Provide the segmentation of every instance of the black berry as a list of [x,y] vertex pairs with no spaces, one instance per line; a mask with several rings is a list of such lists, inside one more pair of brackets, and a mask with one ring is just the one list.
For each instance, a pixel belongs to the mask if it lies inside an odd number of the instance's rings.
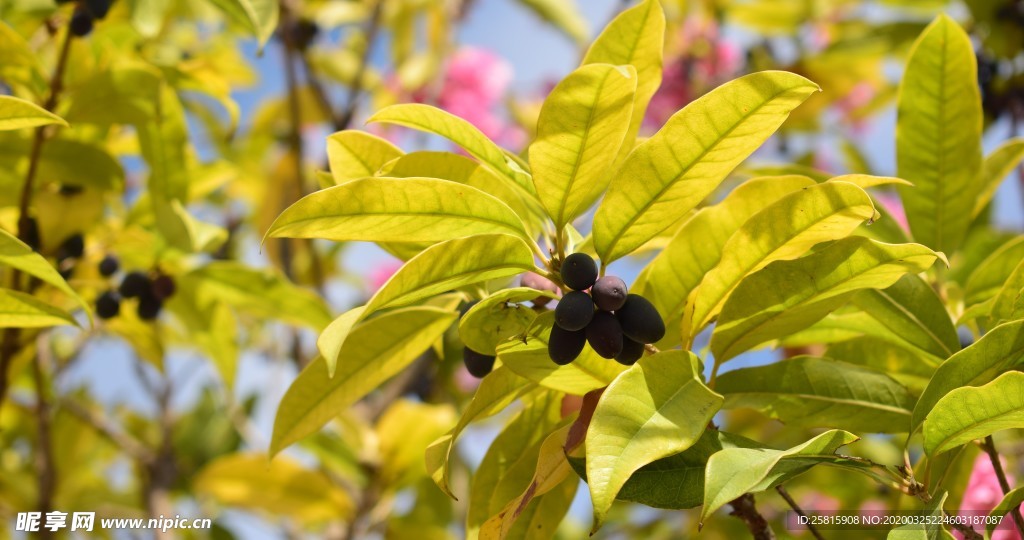
[[463,354],[463,359],[468,372],[473,376],[477,378],[482,378],[492,371],[496,356],[487,355],[477,352],[467,347],[464,347]]
[[623,351],[623,332],[619,322],[613,314],[605,311],[598,311],[585,331],[587,341],[597,354],[608,359],[615,358]]
[[57,258],[61,260],[71,258],[80,258],[84,252],[84,239],[81,233],[76,233],[66,238],[57,249]]
[[562,298],[558,303],[554,311],[555,319],[555,324],[562,329],[570,331],[576,331],[584,329],[591,321],[594,315],[594,303],[590,296],[586,293],[581,291],[571,291]]
[[156,277],[152,282],[151,287],[151,291],[154,297],[161,301],[170,298],[176,290],[176,284],[174,280],[171,276],[162,274]]
[[108,277],[116,273],[119,268],[119,262],[117,258],[111,255],[106,255],[100,262],[98,266],[99,273],[104,277]]
[[79,7],[74,11],[69,24],[69,30],[74,36],[81,37],[87,36],[93,30],[93,16],[86,10]]
[[665,324],[657,309],[647,299],[635,294],[629,294],[624,304],[615,314],[621,326],[623,333],[628,337],[640,343],[654,343],[662,339],[665,334]]
[[59,194],[66,197],[70,197],[75,196],[80,194],[84,191],[84,187],[80,185],[70,184],[61,184],[58,190]]
[[137,314],[140,319],[145,320],[152,320],[156,318],[162,307],[162,301],[149,294],[144,294],[139,299]]
[[85,0],[84,3],[86,8],[93,17],[98,20],[105,18],[111,6],[112,2],[111,0]]
[[110,319],[118,315],[120,308],[120,298],[116,292],[111,290],[103,293],[96,299],[96,312],[99,317],[103,319]]
[[615,356],[615,360],[620,363],[628,366],[632,365],[644,355],[645,344],[633,340],[627,337],[623,338],[623,345],[622,350],[619,354]]
[[150,294],[151,285],[148,277],[144,272],[135,271],[127,274],[122,281],[119,289],[120,295],[126,298],[132,298]]
[[623,280],[615,276],[604,276],[597,280],[591,290],[593,300],[599,309],[607,311],[614,311],[622,307],[625,302],[627,294],[627,286]]
[[560,271],[562,280],[569,288],[579,291],[584,290],[594,285],[597,278],[598,271],[596,263],[589,255],[582,253],[574,253],[566,257],[562,263]]
[[549,356],[557,365],[564,365],[568,364],[577,358],[582,351],[586,343],[586,335],[584,330],[574,331],[563,330],[556,325],[552,327],[548,342],[548,350]]

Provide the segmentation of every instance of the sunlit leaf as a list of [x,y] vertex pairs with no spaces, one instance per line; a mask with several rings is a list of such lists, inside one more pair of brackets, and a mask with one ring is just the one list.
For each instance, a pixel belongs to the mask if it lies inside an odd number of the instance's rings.
[[44,258],[14,236],[0,228],[0,265],[15,268],[26,274],[33,276],[63,292],[82,306],[91,319],[91,310],[89,306],[68,284],[56,269]]
[[532,10],[539,16],[559,29],[577,43],[585,43],[590,34],[586,18],[580,12],[575,0],[519,0],[524,6]]
[[898,176],[912,182],[914,186],[898,186],[914,239],[936,250],[951,253],[959,247],[969,226],[977,195],[980,191],[978,176],[981,165],[982,110],[976,74],[977,70],[974,49],[968,36],[954,20],[945,15],[941,15],[927,27],[915,43],[901,82],[896,133]]
[[861,309],[871,319],[849,325],[852,329],[859,330],[868,335],[874,335],[901,346],[920,351],[939,360],[947,358],[959,349],[959,340],[956,330],[945,309],[941,299],[926,281],[917,276],[909,275],[902,277],[892,286],[882,290],[866,290],[854,296],[852,303]]
[[432,307],[412,307],[384,314],[355,327],[340,350],[337,370],[333,377],[328,376],[326,362],[319,357],[310,363],[299,375],[289,388],[278,407],[270,451],[273,456],[289,445],[318,430],[341,410],[355,402],[409,365],[439,337],[457,317],[457,313]]
[[67,122],[58,116],[30,102],[12,96],[0,95],[0,131],[21,129],[54,124],[68,126]]
[[495,355],[497,346],[513,336],[523,333],[527,329],[537,316],[535,311],[522,303],[539,297],[556,298],[555,294],[548,291],[539,291],[525,287],[517,287],[499,291],[481,300],[462,316],[459,326],[459,332],[462,342],[472,350],[485,354]]
[[47,304],[30,295],[12,290],[0,288],[0,328],[40,328],[64,325],[77,325],[75,319],[65,311]]
[[935,455],[1002,430],[1024,427],[1024,372],[1010,371],[981,386],[971,386],[954,389],[937,401],[923,422],[924,448],[929,455]]
[[236,21],[249,29],[258,42],[261,50],[273,34],[277,26],[279,15],[278,9],[279,3],[273,0],[210,0],[217,6]]
[[796,357],[764,366],[739,369],[721,375],[716,379],[715,390],[725,396],[725,406],[729,408],[753,408],[785,423],[796,426],[833,428],[839,426],[860,432],[877,433],[901,433],[909,431],[914,399],[904,387],[882,372],[832,360],[809,357]]
[[383,413],[376,426],[376,432],[378,437],[380,466],[379,476],[384,485],[396,487],[407,485],[417,478],[427,474],[423,466],[423,449],[434,440],[448,430],[455,417],[454,411],[451,405],[445,404],[432,405],[401,399],[394,403]]
[[658,459],[684,451],[696,442],[723,403],[722,396],[707,388],[702,381],[701,364],[698,358],[688,351],[668,351],[642,358],[613,381],[602,394],[586,436],[587,477],[594,509],[593,532],[600,527],[618,492],[636,470]]
[[327,138],[327,152],[331,173],[335,184],[342,184],[349,181],[372,176],[386,163],[403,155],[402,151],[387,140],[363,131],[353,130],[346,130],[333,134]]
[[633,150],[624,162],[594,218],[594,243],[603,265],[624,256],[672,225],[713,191],[733,169],[762,144],[785,120],[790,112],[818,89],[817,85],[800,76],[784,72],[762,72],[745,76],[723,85],[691,103],[670,118],[664,127]]
[[979,179],[981,183],[981,189],[973,208],[972,217],[976,217],[991,201],[1002,182],[1024,158],[1024,139],[1016,138],[1005,142],[990,154],[984,158]]

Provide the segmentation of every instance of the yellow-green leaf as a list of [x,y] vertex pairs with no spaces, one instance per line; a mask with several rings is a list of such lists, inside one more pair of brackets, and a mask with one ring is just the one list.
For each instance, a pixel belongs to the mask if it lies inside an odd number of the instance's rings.
[[1015,238],[992,251],[970,274],[964,287],[964,297],[968,306],[986,301],[1000,291],[1024,256],[1024,235]]
[[993,328],[976,342],[950,357],[938,367],[925,390],[921,395],[915,408],[913,418],[914,429],[921,425],[941,398],[957,388],[985,384],[1004,371],[1018,367],[1024,360],[1024,321],[1014,321]]
[[449,487],[449,459],[455,443],[463,430],[474,420],[493,415],[504,409],[514,401],[535,388],[535,384],[517,375],[503,366],[498,366],[482,380],[469,404],[463,412],[456,426],[447,434],[433,442],[426,450],[426,468],[437,486],[450,497],[455,498]]
[[725,84],[696,100],[671,117],[664,127],[633,150],[624,161],[594,219],[594,245],[604,265],[628,254],[680,220],[682,216],[715,190],[730,172],[752,153],[785,121],[791,111],[819,89],[813,82],[792,73],[770,71],[751,74]]
[[342,345],[354,326],[361,320],[366,306],[359,306],[344,313],[329,324],[320,334],[317,340],[317,347],[320,354],[327,364],[328,376],[333,377],[336,369],[338,358]]
[[924,449],[930,455],[935,455],[999,431],[1024,427],[1024,373],[1011,370],[982,387],[963,387],[953,390],[941,398],[929,412],[923,423]]
[[938,251],[952,253],[959,247],[968,229],[979,190],[978,176],[981,163],[982,107],[977,83],[975,52],[968,36],[953,19],[943,14],[929,25],[914,44],[899,90],[898,119],[896,131],[898,176],[912,182],[915,186],[898,186],[914,239]]
[[793,259],[802,255],[815,244],[844,237],[875,215],[870,197],[860,187],[844,182],[828,182],[801,189],[777,201],[747,220],[723,247],[721,260],[715,268],[705,275],[699,287],[690,293],[683,324],[685,341],[694,335],[717,314],[728,297],[743,278],[774,261]]
[[885,244],[862,237],[856,236],[842,239],[820,251],[796,260],[775,262],[740,282],[724,305],[711,339],[711,350],[718,364],[765,342],[783,337],[808,327],[847,302],[854,291],[867,288],[882,289],[889,287],[907,273],[919,273],[930,267],[940,255],[919,244]]
[[582,44],[586,42],[590,34],[586,18],[580,12],[575,0],[519,0],[524,6],[532,10],[539,16],[559,29],[578,44]]
[[548,291],[540,291],[525,287],[517,287],[499,291],[481,300],[463,315],[459,324],[459,334],[462,341],[469,348],[480,353],[491,355],[495,355],[497,346],[510,338],[527,330],[538,314],[531,307],[521,304],[539,297],[557,298],[555,294]]
[[391,405],[381,416],[376,427],[380,462],[379,477],[383,484],[392,488],[401,488],[426,475],[423,465],[423,449],[435,439],[445,433],[455,418],[454,408],[449,404],[427,404],[401,399]]
[[636,69],[638,80],[628,131],[614,161],[616,170],[633,147],[650,101],[660,85],[662,78],[663,51],[665,40],[665,15],[658,0],[645,0],[636,6],[622,11],[611,21],[590,46],[581,64],[603,63],[613,65],[631,65]]
[[992,199],[1003,181],[1024,158],[1024,138],[1016,138],[1005,142],[985,158],[982,164],[979,181],[981,185],[980,190],[973,209],[972,218],[977,217]]
[[1020,487],[1012,490],[1006,494],[999,503],[989,514],[990,519],[986,525],[986,538],[990,538],[1002,519],[1012,510],[1019,507],[1024,500],[1024,487]]
[[277,26],[279,17],[278,2],[274,0],[210,0],[217,6],[239,23],[246,27],[257,39],[260,51],[274,32]]
[[785,196],[802,188],[815,185],[815,181],[807,177],[794,175],[756,178],[747,181],[732,190],[722,202],[702,209],[685,222],[664,248],[643,269],[631,289],[651,301],[665,320],[667,330],[666,337],[656,345],[662,349],[674,347],[680,342],[679,330],[687,297],[698,286],[705,274],[717,265],[722,255],[722,249],[729,239],[751,216]]
[[326,362],[319,356],[303,370],[289,388],[278,407],[270,450],[272,456],[289,445],[318,430],[341,410],[355,402],[406,367],[443,334],[458,315],[454,312],[432,307],[412,307],[391,312],[372,319],[354,328],[340,350],[337,371],[333,377],[328,376]]
[[92,314],[90,307],[68,284],[56,269],[44,258],[14,236],[0,228],[0,265],[12,267],[37,278],[46,283],[53,286],[67,295],[81,305],[91,320]]
[[383,166],[390,161],[403,155],[403,152],[389,141],[366,132],[355,130],[346,130],[333,134],[327,138],[327,154],[331,172],[335,184],[342,184],[349,181],[372,176]]
[[39,328],[63,325],[78,325],[72,316],[63,310],[49,305],[27,294],[12,290],[0,288],[0,328]]
[[307,195],[281,213],[267,232],[268,237],[321,238],[337,241],[406,242],[437,242],[479,234],[512,234],[530,241],[522,222],[508,206],[488,194],[464,184],[431,178],[385,178],[372,177],[351,181]]
[[722,397],[703,384],[700,360],[689,351],[672,350],[642,358],[613,381],[601,396],[586,434],[586,460],[587,476],[594,512],[593,532],[600,527],[618,492],[636,470],[658,459],[684,451],[696,442],[724,401]]
[[68,126],[67,122],[58,116],[32,103],[16,97],[0,95],[0,131],[20,129],[54,124]]
[[538,119],[537,136],[529,148],[530,165],[537,194],[558,228],[569,222],[587,210],[605,189],[613,173],[612,164],[626,134],[631,116],[637,83],[636,70],[631,66],[618,67],[607,64],[588,64],[571,73],[556,86],[545,100]]
[[990,316],[995,323],[1024,318],[1024,259],[1015,267],[1003,286],[993,299]]
[[423,104],[400,104],[387,107],[377,112],[368,119],[366,123],[379,122],[399,125],[439,135],[448,139],[463,148],[471,155],[516,186],[530,194],[534,193],[532,182],[527,174],[502,149],[479,130],[467,121],[435,107]]
[[206,465],[197,475],[191,486],[198,495],[212,498],[223,505],[264,512],[273,515],[293,518],[305,523],[324,523],[351,514],[354,508],[351,500],[344,490],[334,485],[324,473],[307,469],[291,459],[282,457],[269,461],[264,453],[234,453],[220,457]]

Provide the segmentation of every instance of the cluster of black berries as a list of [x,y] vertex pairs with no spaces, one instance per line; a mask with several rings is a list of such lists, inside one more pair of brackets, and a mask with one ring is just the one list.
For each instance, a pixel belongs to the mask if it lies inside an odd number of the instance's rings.
[[69,279],[74,271],[74,267],[78,260],[84,253],[85,244],[83,234],[77,233],[66,238],[57,249],[55,255],[59,272],[64,279]]
[[623,365],[633,365],[643,354],[645,344],[656,342],[666,335],[664,321],[653,305],[640,295],[628,294],[626,285],[621,278],[613,276],[598,277],[598,270],[594,259],[583,253],[574,253],[565,258],[561,267],[561,277],[564,284],[573,290],[564,295],[555,308],[555,325],[552,329],[548,343],[549,356],[556,364],[565,365],[576,359],[587,343],[602,357],[615,360]]
[[113,0],[83,0],[76,5],[69,24],[69,31],[74,35],[78,37],[83,37],[88,35],[92,31],[95,20],[102,20],[108,13]]
[[[163,302],[174,294],[176,287],[175,281],[171,276],[161,273],[157,273],[152,277],[145,272],[134,271],[126,274],[116,290],[110,289],[100,295],[96,301],[96,311],[98,316],[104,319],[109,319],[119,315],[122,298],[138,298],[137,313],[138,317],[143,320],[152,320],[156,318],[163,306]],[[108,255],[99,263],[99,273],[105,277],[109,277],[117,273],[119,266],[118,260],[112,256]]]

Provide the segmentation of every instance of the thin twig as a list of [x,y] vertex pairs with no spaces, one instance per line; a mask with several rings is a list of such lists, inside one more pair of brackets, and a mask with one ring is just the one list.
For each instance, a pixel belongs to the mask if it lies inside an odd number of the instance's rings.
[[365,30],[365,47],[363,51],[353,80],[346,97],[346,107],[335,123],[336,129],[340,130],[347,129],[353,120],[358,107],[359,98],[363,88],[363,80],[370,61],[374,43],[380,30],[384,0],[376,0]]
[[[56,473],[52,442],[50,408],[44,369],[41,355],[37,355],[32,363],[36,397],[36,405],[34,409],[37,426],[36,465],[38,477],[38,487],[37,510],[44,514],[53,510],[53,500],[56,484]],[[51,539],[53,531],[44,528],[40,532],[41,537]]]
[[116,446],[127,453],[140,462],[149,463],[155,460],[155,453],[144,444],[127,433],[121,430],[103,416],[94,412],[89,408],[69,398],[65,397],[59,400],[60,407],[66,410],[94,429],[98,433],[107,439]]
[[[1000,458],[995,446],[993,438],[990,434],[984,440],[981,446],[987,454],[990,460],[1002,491],[1005,496],[1011,489],[1002,466]],[[1010,513],[1013,519],[1015,525],[1020,535],[1024,538],[1024,520],[1018,507],[1014,507]]]
[[760,513],[756,507],[754,496],[748,493],[735,499],[729,503],[732,508],[730,514],[742,520],[745,524],[755,540],[774,540],[776,537],[765,517]]
[[813,524],[807,519],[807,515],[782,485],[776,486],[776,490],[799,517],[804,518],[804,521],[809,532],[818,540],[824,540],[824,538]]

